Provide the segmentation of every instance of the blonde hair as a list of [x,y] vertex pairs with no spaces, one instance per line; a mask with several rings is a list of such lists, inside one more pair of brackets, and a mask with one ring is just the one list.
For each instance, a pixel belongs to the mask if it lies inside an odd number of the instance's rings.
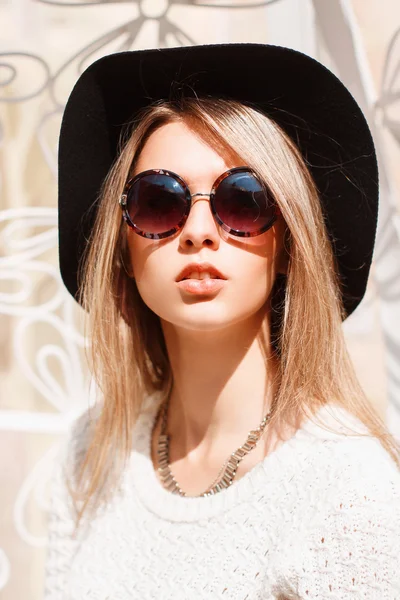
[[[127,264],[125,225],[122,220],[118,200],[143,146],[151,133],[164,124],[182,120],[221,153],[237,155],[254,170],[273,192],[287,226],[289,259],[283,301],[272,307],[275,324],[274,350],[279,359],[279,389],[271,424],[288,422],[296,415],[313,418],[319,407],[332,401],[354,414],[398,463],[398,447],[360,387],[347,351],[342,329],[344,314],[336,265],[326,228],[316,187],[298,148],[276,123],[256,110],[239,102],[219,99],[183,98],[178,102],[159,102],[148,107],[139,114],[121,148],[119,154],[104,183],[95,223],[82,264],[81,303],[89,309],[88,323],[91,340],[90,366],[105,401],[91,431],[90,438],[76,473],[76,489],[71,491],[77,507],[77,527],[86,510],[107,501],[122,473],[131,450],[132,431],[146,396],[158,392],[168,395],[172,384],[172,374],[159,318],[143,303],[133,279],[129,278],[121,261]],[[271,340],[263,326],[258,334],[264,356],[268,356]]]

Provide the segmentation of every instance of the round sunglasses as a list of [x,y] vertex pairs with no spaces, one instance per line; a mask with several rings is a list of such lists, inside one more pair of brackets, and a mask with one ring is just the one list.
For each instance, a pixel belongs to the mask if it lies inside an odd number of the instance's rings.
[[277,218],[279,210],[271,193],[249,167],[235,167],[221,174],[214,182],[210,194],[202,193],[191,194],[187,183],[176,173],[161,169],[151,169],[139,173],[127,182],[119,201],[124,220],[137,234],[150,239],[161,239],[173,235],[183,227],[188,217],[192,204],[192,198],[208,196],[213,216],[217,223],[228,233],[240,237],[256,237],[271,228]]

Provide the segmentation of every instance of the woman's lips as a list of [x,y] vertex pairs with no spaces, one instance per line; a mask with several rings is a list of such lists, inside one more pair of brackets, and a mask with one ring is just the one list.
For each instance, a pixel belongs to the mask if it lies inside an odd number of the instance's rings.
[[192,294],[204,295],[205,294],[210,294],[220,290],[227,281],[223,279],[215,278],[198,279],[192,278],[194,279],[186,279],[176,282],[180,289]]

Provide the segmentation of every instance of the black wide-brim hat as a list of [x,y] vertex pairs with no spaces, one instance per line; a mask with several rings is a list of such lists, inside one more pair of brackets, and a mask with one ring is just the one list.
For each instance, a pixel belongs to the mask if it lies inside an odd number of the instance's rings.
[[329,235],[337,260],[341,282],[343,302],[347,315],[353,312],[364,296],[372,258],[377,223],[378,203],[378,170],[373,141],[363,113],[347,89],[334,74],[314,59],[293,49],[261,44],[220,44],[123,52],[106,56],[91,64],[77,81],[65,108],[59,142],[59,254],[61,275],[68,290],[77,299],[78,295],[78,266],[95,219],[101,185],[117,155],[121,133],[139,110],[159,99],[174,100],[182,94],[235,99],[256,108],[272,118],[285,130],[301,150],[318,188]]

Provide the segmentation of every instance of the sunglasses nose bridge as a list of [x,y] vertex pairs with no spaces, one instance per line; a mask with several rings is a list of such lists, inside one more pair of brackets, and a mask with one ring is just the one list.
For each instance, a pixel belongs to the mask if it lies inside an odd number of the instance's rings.
[[[193,218],[192,209],[195,203],[201,200],[206,200],[209,207],[210,214],[206,218],[205,213],[203,213],[203,221],[201,215],[200,217],[201,225],[194,226],[193,224],[189,227],[191,234],[196,235],[195,231],[204,233],[203,227],[209,227],[209,223],[207,226],[204,220],[208,220],[211,216],[211,219],[215,222],[215,218],[211,204],[212,193],[208,193],[198,192],[190,195],[191,202],[190,207],[185,219],[185,224],[183,227],[187,228],[186,221],[195,218],[196,222],[199,217],[199,215]],[[193,225],[195,228],[195,230],[192,229]],[[192,217],[188,216],[192,213]],[[217,225],[219,223],[214,223]],[[200,228],[198,231],[198,226]]]
[[199,200],[199,198],[193,201],[193,198],[198,197],[208,197],[209,201],[211,196],[209,193],[203,193],[199,192],[199,193],[192,194],[191,197],[192,201],[192,205]]
[[211,194],[209,193],[205,193],[197,192],[199,193],[191,194],[191,202],[190,209],[193,207],[195,203],[201,200],[207,200],[211,210]]
[[207,200],[207,201],[212,214],[213,210],[211,204],[211,198],[212,194],[208,193],[207,193],[197,192],[199,193],[191,194],[191,201],[190,210],[191,210],[195,203],[201,200]]

